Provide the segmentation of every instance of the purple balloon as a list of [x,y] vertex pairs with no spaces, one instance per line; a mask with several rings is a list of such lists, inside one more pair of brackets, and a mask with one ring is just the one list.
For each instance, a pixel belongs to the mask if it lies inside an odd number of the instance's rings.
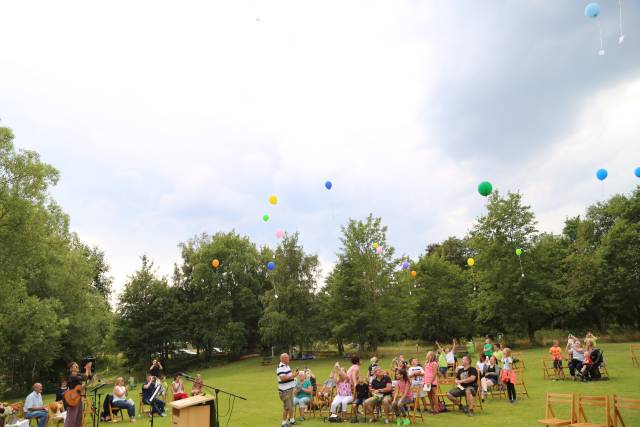
[[404,261],[402,264],[402,269],[405,270],[409,268],[409,263],[408,261]]

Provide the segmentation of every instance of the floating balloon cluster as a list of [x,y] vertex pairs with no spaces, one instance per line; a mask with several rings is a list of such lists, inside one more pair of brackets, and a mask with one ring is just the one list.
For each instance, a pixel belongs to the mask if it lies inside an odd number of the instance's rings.
[[[599,19],[598,19],[601,13],[601,8],[599,4],[595,2],[587,4],[584,10],[584,13],[587,18],[592,19],[596,21],[599,35],[600,48],[597,55],[604,56],[605,52],[604,44],[603,33],[602,27]],[[626,36],[623,33],[623,19],[622,0],[618,0],[619,17],[619,21],[618,44],[622,44]]]

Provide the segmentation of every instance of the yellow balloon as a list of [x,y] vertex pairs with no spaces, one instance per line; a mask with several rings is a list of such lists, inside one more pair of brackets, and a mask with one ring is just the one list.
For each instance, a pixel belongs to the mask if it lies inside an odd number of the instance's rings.
[[220,263],[218,259],[214,259],[212,262],[212,266],[216,269],[219,267]]
[[379,247],[379,243],[375,242],[373,245],[373,248],[376,249]]
[[272,194],[269,198],[269,203],[273,205],[276,205],[278,203],[278,199],[277,196],[273,195]]
[[467,262],[468,266],[472,267],[475,263],[475,260],[472,258],[468,258]]

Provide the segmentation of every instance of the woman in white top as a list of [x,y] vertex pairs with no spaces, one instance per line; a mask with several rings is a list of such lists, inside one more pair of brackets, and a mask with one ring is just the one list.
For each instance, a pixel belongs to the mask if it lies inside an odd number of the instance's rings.
[[113,400],[111,406],[116,408],[125,409],[128,411],[128,415],[131,422],[135,422],[135,405],[133,400],[127,398],[128,387],[125,386],[123,377],[117,377],[113,390]]

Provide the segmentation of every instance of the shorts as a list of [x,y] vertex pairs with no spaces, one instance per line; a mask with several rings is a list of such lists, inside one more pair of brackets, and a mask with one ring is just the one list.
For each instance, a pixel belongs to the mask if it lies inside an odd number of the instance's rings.
[[279,395],[280,399],[283,403],[283,409],[288,411],[293,409],[293,396],[294,388],[291,388],[291,389],[283,391],[279,390]]
[[553,368],[556,369],[562,369],[562,360],[553,360]]
[[390,403],[392,399],[391,395],[385,395],[381,397],[375,395],[365,401],[365,404],[373,405],[377,405],[385,401],[388,403]]
[[297,398],[299,397],[294,397],[293,400],[293,406],[300,406],[301,408],[305,408],[309,405],[310,399],[311,401],[310,397],[305,397]]
[[442,376],[446,376],[446,375],[448,371],[448,367],[439,367],[438,369]]
[[364,404],[367,399],[357,398],[356,398],[353,403],[355,405],[360,405]]
[[455,398],[459,398],[464,396],[466,395],[466,391],[469,390],[472,396],[476,396],[476,391],[475,387],[468,387],[463,390],[459,389],[461,388],[456,387],[456,388],[451,389],[448,393]]

